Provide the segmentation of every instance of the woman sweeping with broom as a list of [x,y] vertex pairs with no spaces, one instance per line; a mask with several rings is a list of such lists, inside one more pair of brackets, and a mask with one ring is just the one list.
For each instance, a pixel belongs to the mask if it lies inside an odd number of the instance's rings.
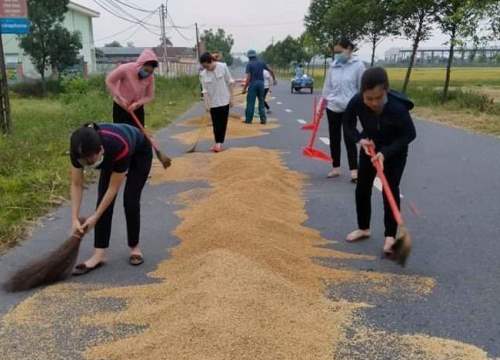
[[[71,192],[73,232],[82,234],[89,231],[95,227],[95,248],[94,255],[83,263],[76,266],[73,275],[83,275],[103,265],[106,260],[106,250],[109,245],[115,197],[126,178],[124,193],[124,203],[130,254],[129,261],[131,265],[139,265],[143,263],[143,256],[139,246],[140,222],[140,201],[142,192],[150,171],[152,162],[152,150],[151,145],[142,133],[136,128],[126,124],[98,124],[93,123],[85,125],[74,132],[71,137],[70,156],[72,165],[71,178]],[[84,168],[94,168],[100,170],[96,212],[81,223],[79,218],[83,192]]]
[[225,139],[228,121],[230,107],[232,107],[233,101],[233,88],[234,81],[226,64],[214,60],[213,56],[209,53],[204,53],[200,58],[200,63],[204,70],[200,73],[200,78],[206,110],[210,113],[212,119],[215,142],[215,144],[210,150],[216,153],[223,151],[223,146]]
[[133,126],[137,126],[129,113],[133,111],[143,125],[145,125],[145,118],[144,105],[154,100],[154,93],[155,87],[154,76],[154,71],[158,66],[158,59],[152,49],[145,49],[136,62],[124,64],[119,66],[108,75],[106,79],[106,85],[113,98],[113,121],[116,123],[125,123]]
[[[397,209],[392,209],[388,196],[384,196],[384,207],[385,241],[383,250],[386,257],[392,259],[400,261],[404,264],[407,254],[404,259],[394,259],[400,255],[395,253],[400,247],[396,237],[398,229],[397,215],[399,215],[400,196],[399,185],[406,165],[408,146],[416,137],[416,131],[409,110],[413,109],[414,104],[403,95],[389,90],[389,80],[386,72],[383,68],[377,67],[366,70],[362,77],[361,84],[361,92],[352,98],[346,109],[344,120],[347,135],[362,146],[359,158],[359,172],[356,190],[356,204],[358,224],[358,229],[350,233],[347,237],[347,241],[353,242],[370,237],[371,197],[373,184],[377,171],[373,165],[381,165],[379,169],[384,171],[378,177],[385,175],[391,193],[397,204]],[[357,119],[361,121],[362,131],[356,129]],[[389,189],[384,189],[387,195]],[[403,222],[399,216],[399,223]]]

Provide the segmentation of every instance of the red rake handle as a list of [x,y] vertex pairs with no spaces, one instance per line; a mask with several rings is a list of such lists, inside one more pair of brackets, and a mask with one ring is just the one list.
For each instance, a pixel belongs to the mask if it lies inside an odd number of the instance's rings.
[[313,149],[314,143],[316,139],[317,133],[319,129],[321,118],[323,117],[323,113],[326,107],[326,100],[323,98],[321,98],[317,111],[315,112],[314,123],[313,121],[314,126],[312,135],[309,142],[308,147],[309,149]]
[[140,129],[143,134],[148,140],[151,144],[154,149],[154,150],[159,151],[159,147],[155,140],[148,134],[147,134],[145,129],[144,127],[137,117],[133,111],[129,111],[129,113],[136,124]]
[[368,149],[369,155],[374,159],[373,164],[377,172],[377,176],[378,176],[382,183],[383,189],[384,194],[391,208],[394,218],[398,225],[403,225],[403,220],[395,199],[383,170],[382,166],[379,159],[375,159],[376,154],[374,148],[370,146]]

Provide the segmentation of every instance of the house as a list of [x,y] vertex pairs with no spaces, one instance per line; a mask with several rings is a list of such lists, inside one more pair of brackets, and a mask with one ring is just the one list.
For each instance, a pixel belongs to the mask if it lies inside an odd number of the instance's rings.
[[[148,48],[145,47],[99,47],[97,50],[97,64],[120,64],[135,61],[144,50]],[[167,46],[167,58],[168,62],[191,63],[197,61],[195,48]],[[152,48],[160,61],[162,61],[163,51],[163,47],[160,46]]]
[[[101,16],[98,12],[73,2],[69,2],[68,9],[63,22],[63,26],[72,32],[77,31],[81,34],[82,48],[80,52],[82,63],[88,72],[96,72],[96,61],[94,41],[93,26],[92,19]],[[6,65],[9,71],[9,78],[13,77],[17,70],[17,80],[22,80],[22,78],[39,78],[40,76],[31,62],[29,58],[22,50],[19,46],[19,41],[16,35],[7,34],[2,36],[4,49]]]

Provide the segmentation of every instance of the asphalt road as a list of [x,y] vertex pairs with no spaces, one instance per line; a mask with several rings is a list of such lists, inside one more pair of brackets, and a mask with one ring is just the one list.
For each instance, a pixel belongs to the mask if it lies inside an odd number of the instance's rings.
[[[411,147],[407,168],[402,182],[403,212],[414,240],[414,250],[406,268],[402,269],[387,261],[371,261],[335,262],[330,259],[316,259],[324,265],[351,269],[432,277],[438,282],[432,293],[424,298],[410,299],[403,296],[378,296],[362,290],[358,285],[328,288],[328,296],[369,302],[378,306],[363,310],[363,321],[374,328],[399,333],[421,333],[460,341],[480,347],[493,357],[500,357],[500,263],[498,259],[500,252],[500,140],[417,120],[418,137]],[[279,118],[281,127],[262,137],[228,141],[230,146],[254,145],[283,151],[286,163],[291,168],[309,176],[306,192],[308,219],[307,225],[318,229],[326,239],[342,240],[355,226],[354,187],[349,181],[345,157],[343,161],[344,176],[337,179],[326,179],[329,164],[304,158],[300,148],[306,144],[309,133],[300,130],[301,122],[310,120],[313,96],[306,94],[290,94],[288,83],[284,82],[273,90],[271,104],[274,117]],[[178,205],[164,200],[190,188],[193,184],[169,184],[146,188],[143,197],[144,228],[148,228],[148,245],[143,248],[147,261],[140,271],[126,265],[127,253],[123,211],[116,211],[109,264],[97,272],[71,281],[102,284],[137,284],[152,281],[145,275],[168,256],[168,248],[175,246],[178,240],[172,235],[164,239],[179,224],[174,212]],[[30,239],[0,258],[0,282],[12,270],[62,241],[70,224],[69,206],[63,206],[42,220]],[[383,240],[381,195],[375,190],[373,204],[373,239],[362,243],[348,244],[341,240],[328,245],[337,250],[379,256]],[[182,130],[173,126],[159,132],[159,139],[174,157],[183,153],[185,147],[170,140],[170,136]],[[0,292],[0,316],[34,292],[12,295]],[[79,346],[60,344],[68,359],[79,359],[78,350],[92,342],[90,333],[87,338],[78,339]],[[93,186],[83,206],[89,211],[94,206],[95,190]],[[83,243],[81,259],[90,254],[92,241]],[[318,139],[317,147],[328,153],[326,141]],[[363,349],[357,349],[360,359],[372,358],[370,353],[362,354]],[[194,107],[184,118],[200,113],[200,107]],[[168,215],[160,223],[154,215],[159,212]],[[324,122],[319,137],[328,136]],[[401,295],[405,292],[405,283],[399,284]],[[60,337],[68,336],[61,324]],[[200,149],[208,149],[209,143],[201,143]]]

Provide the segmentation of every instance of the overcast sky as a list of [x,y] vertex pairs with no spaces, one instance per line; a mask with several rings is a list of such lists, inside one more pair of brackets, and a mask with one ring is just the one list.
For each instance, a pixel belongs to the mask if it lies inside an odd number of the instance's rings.
[[[303,20],[311,0],[168,0],[168,10],[176,26],[186,26],[190,28],[181,30],[183,37],[170,27],[166,32],[175,46],[195,46],[195,37],[194,22],[198,23],[201,31],[205,29],[222,27],[235,38],[234,52],[243,52],[250,48],[254,48],[259,51],[264,49],[273,41],[283,40],[287,35],[298,36],[305,30]],[[115,39],[123,43],[131,41],[137,46],[156,46],[159,42],[159,36],[153,34],[142,28],[117,18],[102,8],[93,0],[74,0],[73,2],[86,6],[100,12],[101,16],[94,20],[94,34],[97,46],[101,46],[105,43]],[[391,47],[410,46],[407,41],[400,39],[386,39],[380,45],[377,51],[377,56],[383,58],[384,52]],[[120,0],[145,9],[154,9],[161,5],[162,0]],[[436,31],[436,35],[422,46],[440,46],[446,41],[446,37]],[[359,56],[367,61],[370,56],[370,47],[360,43]],[[159,25],[159,15],[156,13],[147,20],[148,23]],[[141,19],[149,14],[123,8]],[[112,35],[130,27],[130,29],[118,35]],[[96,0],[104,5],[106,0]],[[159,28],[152,28],[152,30],[159,33]]]

